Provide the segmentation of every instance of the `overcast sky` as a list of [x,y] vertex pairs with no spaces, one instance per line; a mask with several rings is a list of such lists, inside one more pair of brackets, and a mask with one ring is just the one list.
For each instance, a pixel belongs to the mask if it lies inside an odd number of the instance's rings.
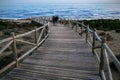
[[5,3],[120,3],[120,0],[0,0],[0,3],[4,2]]

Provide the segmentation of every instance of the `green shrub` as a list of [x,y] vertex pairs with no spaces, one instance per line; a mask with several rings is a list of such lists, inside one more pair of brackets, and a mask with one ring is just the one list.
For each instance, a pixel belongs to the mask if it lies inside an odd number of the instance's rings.
[[43,25],[32,20],[31,23],[36,26],[41,26]]
[[115,31],[116,33],[120,33],[120,29],[116,29]]
[[11,32],[19,33],[17,32],[19,32],[19,28],[14,28],[14,30],[13,28]]
[[[83,20],[84,24],[87,24],[85,25],[89,24],[91,28],[95,28],[99,30],[103,30],[107,31],[112,30],[120,29],[120,20],[116,19],[115,20],[107,19],[100,19],[98,20]],[[79,22],[81,22],[80,20]]]
[[112,29],[108,28],[103,28],[104,31],[110,31]]
[[107,41],[109,41],[113,40],[113,38],[110,34],[106,34],[105,36]]
[[12,33],[8,30],[3,30],[3,34],[6,36],[10,36],[11,34]]

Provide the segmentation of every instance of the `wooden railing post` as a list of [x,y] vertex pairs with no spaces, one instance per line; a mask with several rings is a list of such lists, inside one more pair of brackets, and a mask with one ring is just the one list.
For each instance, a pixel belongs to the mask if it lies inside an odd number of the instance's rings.
[[81,37],[83,33],[83,27],[84,23],[82,21],[81,30]]
[[76,21],[76,27],[75,31],[77,32],[78,23]]
[[101,74],[101,72],[104,71],[104,46],[103,46],[105,42],[105,39],[102,39],[101,46],[101,54],[100,61],[99,72],[100,76]]
[[70,27],[70,21],[69,19],[69,23],[68,27]]
[[44,38],[46,36],[47,32],[47,26],[49,25],[47,25],[44,30]]
[[94,54],[95,43],[96,39],[95,36],[95,32],[96,30],[94,28],[93,33],[93,37],[92,48],[92,53]]
[[104,57],[105,62],[104,60],[105,66],[106,70],[105,68],[107,79],[109,80],[113,80],[111,71],[109,62],[108,55],[106,51],[106,49],[104,49],[104,55],[103,53]]
[[12,47],[13,49],[14,59],[16,62],[16,67],[18,67],[18,59],[17,50],[16,43],[15,36],[14,32],[12,32],[13,42]]
[[73,25],[72,26],[71,25],[72,31],[74,26]]
[[48,25],[46,25],[43,32],[43,37],[45,37],[47,35],[48,31]]
[[88,29],[89,25],[87,25],[86,30],[86,42],[87,44],[88,36]]
[[[104,62],[106,74],[106,78],[109,80],[113,80],[113,79],[110,67],[108,55],[106,50],[103,46],[103,51]],[[106,40],[107,39],[103,39],[103,45],[105,44]]]
[[71,26],[72,31],[74,27],[74,24],[73,26],[74,21],[73,19]]
[[38,34],[37,31],[37,27],[35,27],[34,37],[36,46],[38,46],[37,39]]

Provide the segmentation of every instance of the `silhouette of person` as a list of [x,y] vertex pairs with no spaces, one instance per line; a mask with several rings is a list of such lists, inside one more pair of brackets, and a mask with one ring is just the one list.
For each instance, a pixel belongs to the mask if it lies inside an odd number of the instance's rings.
[[55,25],[58,21],[59,17],[58,16],[54,16],[52,17],[53,25]]

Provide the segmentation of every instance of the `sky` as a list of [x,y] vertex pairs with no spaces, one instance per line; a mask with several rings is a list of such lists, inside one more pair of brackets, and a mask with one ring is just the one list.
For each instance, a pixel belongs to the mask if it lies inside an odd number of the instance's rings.
[[10,4],[17,3],[44,3],[42,4],[47,3],[120,3],[120,0],[0,0],[0,3],[12,3]]

